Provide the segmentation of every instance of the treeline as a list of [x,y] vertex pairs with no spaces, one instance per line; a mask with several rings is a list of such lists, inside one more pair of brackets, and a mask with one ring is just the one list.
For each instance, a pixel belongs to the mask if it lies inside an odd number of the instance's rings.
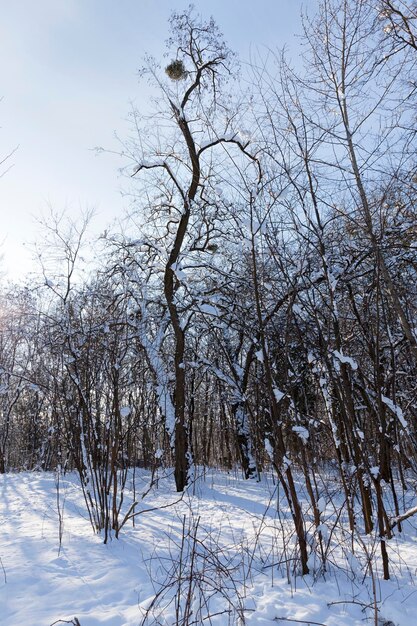
[[[85,280],[75,279],[87,223],[63,227],[59,219],[46,225],[49,243],[41,258],[44,283],[42,289],[4,288],[1,296],[0,345],[0,472],[18,469],[75,469],[79,472],[94,528],[117,534],[127,517],[121,515],[127,467],[172,465],[178,492],[193,480],[194,466],[241,467],[247,478],[253,478],[272,465],[288,500],[298,545],[301,571],[306,574],[311,543],[306,523],[312,519],[316,544],[322,546],[319,474],[325,465],[339,476],[348,526],[379,534],[385,579],[390,576],[386,544],[402,513],[399,494],[416,470],[417,259],[416,60],[416,3],[362,0],[323,0],[315,17],[305,17],[302,45],[305,72],[296,72],[284,54],[270,52],[242,70],[212,20],[205,22],[191,11],[172,15],[169,53],[172,59],[164,72],[152,58],[143,71],[157,93],[151,115],[132,114],[133,134],[122,147],[133,205],[123,233],[105,233],[100,241],[100,262]],[[301,479],[312,503],[310,512],[301,509],[296,484]],[[393,502],[393,511],[387,508],[387,493]]]

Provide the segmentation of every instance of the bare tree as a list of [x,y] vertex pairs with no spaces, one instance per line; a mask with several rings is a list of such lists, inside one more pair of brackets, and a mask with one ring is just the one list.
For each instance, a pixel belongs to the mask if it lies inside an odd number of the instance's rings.
[[[172,332],[173,356],[173,386],[171,399],[164,391],[166,425],[175,453],[175,473],[177,490],[182,491],[190,478],[189,472],[192,465],[186,404],[186,331],[192,315],[192,305],[195,300],[183,278],[184,261],[198,268],[211,251],[221,218],[215,184],[225,176],[219,171],[228,162],[232,168],[236,158],[241,162],[243,157],[250,163],[256,163],[256,159],[236,132],[231,132],[233,115],[229,104],[222,94],[222,85],[229,77],[234,61],[213,21],[204,22],[189,11],[182,14],[174,14],[171,20],[172,37],[168,43],[176,59],[165,69],[175,87],[159,78],[154,61],[149,61],[147,71],[159,87],[163,101],[161,115],[168,127],[167,138],[161,143],[158,136],[146,147],[143,138],[149,135],[149,131],[140,131],[140,145],[136,142],[131,152],[136,163],[134,176],[151,181],[153,192],[149,191],[147,211],[151,218],[153,231],[151,237],[156,244],[164,267],[161,277],[166,310],[161,325],[166,327],[166,332]],[[155,245],[148,247],[154,255]],[[237,155],[233,158],[231,150]]]

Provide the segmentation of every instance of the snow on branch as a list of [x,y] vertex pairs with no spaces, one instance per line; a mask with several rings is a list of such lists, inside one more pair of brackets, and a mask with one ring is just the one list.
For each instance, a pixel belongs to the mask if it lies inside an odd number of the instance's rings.
[[411,517],[416,514],[417,514],[417,506],[411,508],[402,514],[396,517],[391,519],[390,522],[389,529],[391,530],[397,526],[397,525]]

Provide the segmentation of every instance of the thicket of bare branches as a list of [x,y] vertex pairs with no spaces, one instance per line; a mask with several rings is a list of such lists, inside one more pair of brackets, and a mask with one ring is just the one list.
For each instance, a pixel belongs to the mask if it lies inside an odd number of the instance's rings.
[[[312,543],[323,551],[318,481],[322,467],[330,467],[340,482],[350,531],[379,534],[385,579],[390,576],[386,540],[402,527],[401,492],[416,471],[417,165],[415,155],[416,121],[416,3],[358,0],[322,0],[318,15],[304,19],[304,73],[295,71],[285,56],[276,52],[255,60],[250,71],[250,91],[242,92],[238,64],[213,21],[205,22],[191,12],[172,16],[169,50],[172,60],[167,76],[151,58],[143,71],[156,89],[155,109],[149,119],[135,111],[132,120],[135,131],[123,147],[134,207],[124,234],[107,234],[100,269],[83,281],[72,281],[86,224],[65,228],[57,221],[49,228],[50,246],[61,269],[54,277],[44,265],[44,289],[2,289],[0,325],[0,469],[77,469],[94,528],[107,536],[120,531],[127,467],[173,465],[178,492],[192,482],[195,465],[229,468],[240,464],[246,478],[253,478],[272,465],[290,506],[302,572],[306,574]],[[311,501],[310,520],[299,503],[295,481],[301,479]],[[306,532],[312,518],[315,531]],[[388,493],[394,508],[386,506]]]

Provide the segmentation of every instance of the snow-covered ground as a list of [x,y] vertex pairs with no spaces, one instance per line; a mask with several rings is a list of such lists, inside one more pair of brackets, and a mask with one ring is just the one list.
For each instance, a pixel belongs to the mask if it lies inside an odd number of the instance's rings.
[[[143,624],[196,624],[264,626],[268,624],[323,624],[327,626],[361,626],[375,623],[375,600],[380,626],[390,621],[397,626],[415,626],[417,622],[417,536],[413,518],[407,522],[402,537],[397,535],[388,545],[392,566],[392,580],[384,582],[365,573],[365,555],[358,550],[356,558],[349,557],[349,537],[336,533],[329,535],[328,570],[324,575],[293,576],[293,537],[288,537],[289,515],[280,495],[272,477],[265,477],[261,483],[244,481],[237,475],[209,471],[182,499],[171,506],[146,512],[138,516],[135,527],[130,523],[124,527],[121,538],[104,545],[100,537],[93,534],[76,477],[71,474],[61,479],[60,505],[63,510],[63,537],[60,549],[57,498],[54,474],[25,473],[0,476],[0,626],[48,626],[54,623],[75,623],[76,616],[81,626],[130,626]],[[158,489],[152,488],[140,504],[140,510],[174,503],[178,499],[171,477],[160,477]],[[146,492],[150,474],[140,469],[135,476],[137,493]],[[330,508],[323,512],[323,534],[334,516]],[[363,545],[370,551],[376,546],[366,537]],[[192,610],[184,619],[188,605]]]

